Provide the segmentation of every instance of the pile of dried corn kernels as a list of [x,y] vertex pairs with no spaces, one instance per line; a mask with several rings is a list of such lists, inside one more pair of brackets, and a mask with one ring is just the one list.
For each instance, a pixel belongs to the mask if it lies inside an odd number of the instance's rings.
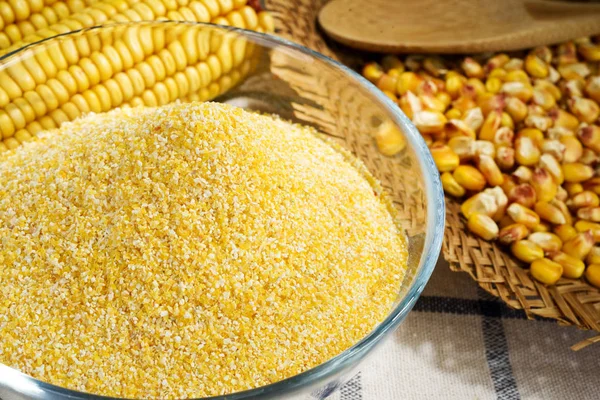
[[[420,131],[428,145],[440,173],[445,192],[462,201],[461,212],[468,221],[468,229],[485,240],[495,240],[509,247],[514,256],[530,266],[531,275],[540,282],[553,285],[561,278],[585,278],[593,285],[600,288],[600,233],[600,177],[597,170],[600,151],[600,127],[597,123],[600,115],[600,38],[585,38],[550,47],[540,47],[515,57],[505,54],[463,58],[455,60],[422,56],[408,56],[402,61],[394,56],[385,56],[380,64],[374,62],[364,65],[363,75],[394,100]],[[376,139],[383,153],[389,155],[402,148],[401,138],[390,130],[383,130]]]
[[[227,90],[247,74],[250,68],[251,49],[243,38],[203,37],[211,34],[207,29],[191,28],[175,40],[165,39],[164,29],[132,27],[123,30],[121,39],[107,40],[111,35],[85,35],[63,39],[60,44],[25,56],[24,61],[8,63],[0,73],[0,152],[15,148],[24,142],[32,140],[38,132],[55,128],[88,112],[103,112],[116,107],[144,105],[151,106],[161,105],[177,100],[208,100]],[[83,28],[115,22],[170,19],[221,24],[263,32],[273,32],[274,23],[270,13],[250,7],[245,0],[88,0],[73,0],[66,2],[22,0],[13,2],[0,2],[0,56],[40,39]]]

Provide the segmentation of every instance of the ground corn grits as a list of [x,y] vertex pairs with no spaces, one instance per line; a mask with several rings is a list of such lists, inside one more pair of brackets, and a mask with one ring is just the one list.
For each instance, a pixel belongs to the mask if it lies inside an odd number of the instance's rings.
[[222,394],[264,385],[294,375],[327,360],[363,338],[390,310],[405,269],[407,243],[394,224],[386,205],[351,160],[316,137],[309,128],[215,103],[175,104],[159,108],[117,110],[80,119],[0,159],[0,361],[42,380],[85,392],[139,398],[180,398]]

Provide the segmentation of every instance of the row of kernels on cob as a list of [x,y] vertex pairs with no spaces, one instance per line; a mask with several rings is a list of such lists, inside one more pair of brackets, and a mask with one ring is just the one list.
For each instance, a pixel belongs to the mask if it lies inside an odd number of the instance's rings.
[[0,49],[5,48],[18,41],[23,37],[33,33],[38,30],[45,28],[70,15],[79,12],[95,1],[91,0],[86,1],[80,0],[57,1],[49,0],[10,0],[8,1],[0,2]]
[[[205,27],[183,25],[178,27],[171,26],[115,27],[101,35],[83,33],[63,38],[51,44],[28,50],[5,62],[5,69],[0,72],[0,151],[17,147],[20,143],[30,140],[39,131],[54,128],[87,112],[101,112],[118,106],[159,105],[178,99],[211,99],[237,83],[250,71],[253,61],[254,45],[235,33],[224,33]],[[248,29],[273,32],[273,20],[267,12],[257,13],[247,5],[231,12],[225,17],[235,13],[242,19],[231,18],[234,23]]]
[[[248,24],[247,19],[256,18],[256,12],[246,5],[247,0],[108,0],[89,2],[87,6],[80,0],[65,4],[60,2],[55,3],[38,13],[31,14],[30,19],[6,26],[0,30],[0,48],[3,54],[31,43],[59,34],[88,27],[114,22],[122,22],[152,20],[180,20],[196,22],[208,22],[241,27]],[[32,0],[19,0],[26,3]]]
[[[461,211],[467,220],[468,229],[486,240],[496,240],[509,247],[514,256],[531,266],[531,275],[540,282],[554,285],[561,277],[579,278],[584,275],[591,284],[600,288],[600,177],[598,173],[600,146],[600,105],[600,79],[598,68],[600,45],[595,39],[586,38],[552,47],[540,47],[520,56],[501,54],[481,58],[467,57],[457,60],[420,56],[408,56],[403,61],[394,56],[385,56],[380,64],[373,62],[364,66],[363,75],[374,83],[404,111],[423,135],[441,175],[441,181],[446,194],[463,199]],[[377,142],[383,150],[393,148],[399,136],[377,134]]]

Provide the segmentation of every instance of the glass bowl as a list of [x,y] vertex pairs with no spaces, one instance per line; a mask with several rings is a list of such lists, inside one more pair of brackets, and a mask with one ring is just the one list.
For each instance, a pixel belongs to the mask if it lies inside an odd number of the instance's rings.
[[[158,105],[174,101],[194,101],[215,100],[258,111],[277,114],[286,119],[313,126],[323,135],[349,150],[362,161],[390,195],[397,212],[397,223],[406,233],[410,245],[406,277],[398,290],[398,297],[388,317],[358,343],[330,360],[300,374],[266,386],[214,398],[234,400],[254,398],[323,399],[350,379],[363,359],[398,327],[413,307],[429,278],[438,258],[443,236],[445,213],[444,198],[436,167],[425,144],[417,130],[396,105],[374,86],[350,69],[314,51],[277,37],[249,31],[207,24],[164,21],[119,24],[90,28],[50,38],[23,48],[0,58],[0,84],[11,98],[25,97],[36,112],[17,115],[12,126],[1,123],[5,146],[10,148],[30,139],[37,131],[54,127],[85,112],[98,112],[121,106]],[[39,381],[0,363],[0,398],[4,400],[25,399],[81,399],[106,398],[63,388]],[[407,143],[404,150],[392,157],[383,156],[378,149],[373,135],[384,125],[397,127]],[[75,87],[67,74],[75,75],[77,64],[88,73],[89,82],[79,82]],[[22,95],[14,88],[9,88],[11,83],[19,84]],[[56,81],[60,82],[67,91],[56,90]],[[26,96],[26,91],[33,91],[39,95]]]

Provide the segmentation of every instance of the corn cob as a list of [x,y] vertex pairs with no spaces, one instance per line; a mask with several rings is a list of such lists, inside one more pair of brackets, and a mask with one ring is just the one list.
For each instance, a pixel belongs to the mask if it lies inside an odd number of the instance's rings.
[[[191,95],[205,99],[213,98],[238,82],[249,72],[251,63],[246,62],[253,56],[253,46],[244,39],[233,34],[224,34],[205,28],[180,27],[177,35],[177,27],[170,28],[169,34],[175,38],[165,38],[164,28],[122,26],[114,28],[113,34],[86,37],[85,33],[65,37],[37,51],[27,50],[23,55],[24,61],[10,65],[0,75],[0,134],[11,146],[29,140],[41,130],[54,128],[87,112],[99,112],[123,105],[140,104],[161,104]],[[268,30],[272,29],[269,16],[259,18],[250,7],[244,6],[240,10],[247,28]]]
[[[574,279],[581,277],[586,265],[600,265],[600,256],[585,258],[594,244],[600,240],[600,150],[600,79],[597,62],[600,58],[600,37],[565,43],[554,48],[542,47],[532,50],[522,58],[512,58],[506,54],[498,54],[484,60],[466,57],[458,61],[433,57],[400,59],[394,56],[393,67],[370,62],[363,72],[370,74],[372,82],[388,92],[420,130],[431,149],[446,193],[462,200],[461,211],[467,221],[467,228],[476,235],[510,245],[514,256],[529,264],[542,258],[531,271],[534,278],[551,285],[560,277],[558,265],[562,267],[564,277]],[[487,192],[491,188],[501,190],[509,200],[507,205],[499,207]],[[480,220],[489,217],[499,225],[499,233],[493,235]],[[422,88],[435,88],[435,99],[445,99],[439,102],[431,101]],[[409,62],[409,71],[403,71]]]
[[[178,2],[158,0],[104,0],[93,2],[87,7],[78,9],[70,14],[63,12],[56,22],[31,31],[31,28],[23,32],[16,27],[13,31],[17,32],[6,40],[0,40],[1,49],[0,54],[5,54],[27,44],[35,42],[51,36],[75,30],[111,22],[123,22],[149,20],[178,20],[198,22],[208,22],[245,28],[252,25],[258,25],[257,30],[271,33],[274,29],[272,20],[267,13],[257,13],[250,7],[245,5],[246,1],[218,0],[194,0],[189,2],[183,2],[181,7]],[[41,21],[38,25],[44,25]]]

